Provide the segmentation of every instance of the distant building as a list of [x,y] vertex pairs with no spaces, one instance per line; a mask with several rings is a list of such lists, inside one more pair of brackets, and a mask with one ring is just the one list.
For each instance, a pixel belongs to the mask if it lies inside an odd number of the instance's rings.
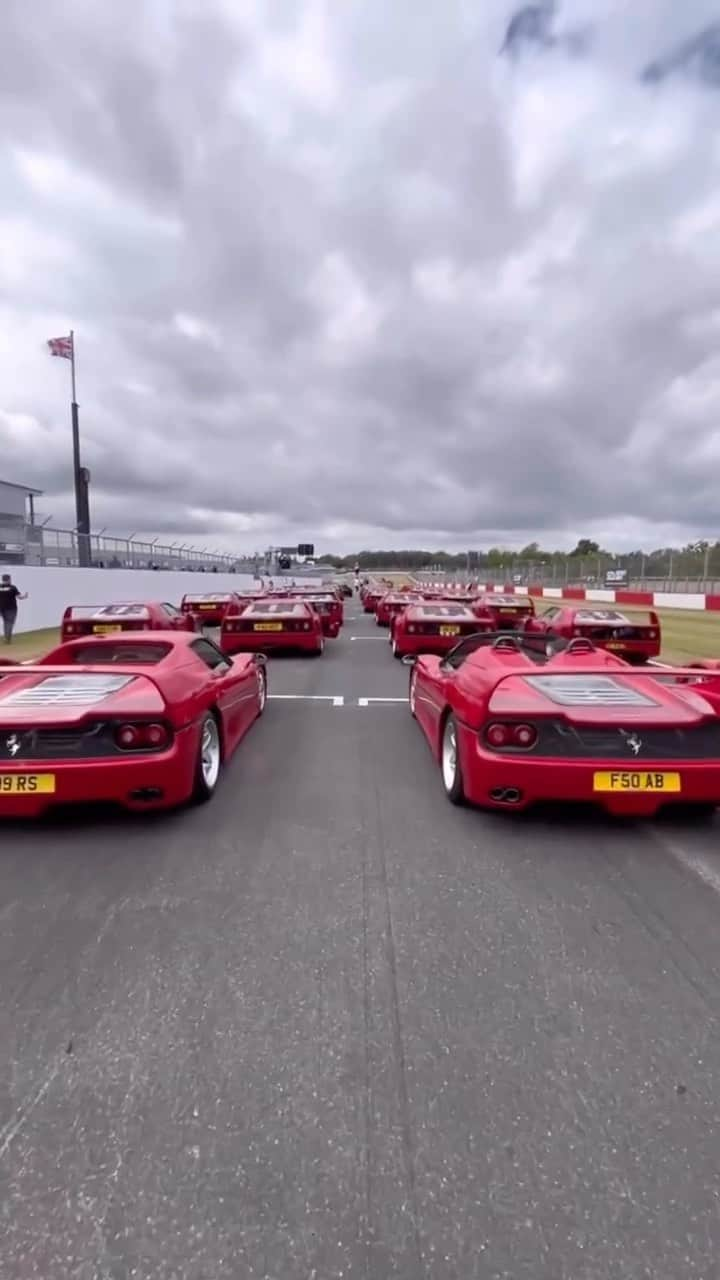
[[34,500],[41,495],[42,491],[7,481],[0,480],[0,562],[7,564],[41,562],[42,532],[35,524]]

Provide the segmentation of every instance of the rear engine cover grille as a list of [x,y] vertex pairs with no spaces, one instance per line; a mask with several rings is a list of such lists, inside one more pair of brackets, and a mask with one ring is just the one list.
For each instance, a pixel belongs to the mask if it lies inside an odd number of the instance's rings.
[[577,758],[598,758],[620,760],[629,763],[650,760],[697,760],[720,757],[720,725],[709,724],[686,728],[652,728],[634,727],[631,723],[622,727],[579,727],[560,722],[538,723],[539,741],[531,754],[538,756]]

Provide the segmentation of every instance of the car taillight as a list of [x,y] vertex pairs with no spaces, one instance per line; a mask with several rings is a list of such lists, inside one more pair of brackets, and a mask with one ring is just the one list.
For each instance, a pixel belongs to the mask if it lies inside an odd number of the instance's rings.
[[303,630],[308,632],[311,628],[311,624],[307,621],[303,623]]
[[166,728],[161,724],[150,724],[144,731],[144,740],[148,745],[157,749],[165,745],[168,740],[168,734]]
[[408,624],[407,628],[408,632],[413,634],[416,632],[416,628],[414,624]]
[[657,631],[654,629],[650,629],[648,632],[648,637],[651,639],[656,639],[657,637]]
[[497,722],[489,725],[485,731],[485,737],[488,745],[495,749],[512,748],[529,750],[537,743],[538,737],[537,729],[533,725],[525,723],[505,723]]
[[494,747],[502,747],[508,745],[509,741],[509,726],[502,724],[491,724],[486,731],[486,737],[489,744]]
[[584,635],[583,629],[578,627],[573,627],[573,637],[578,638]]
[[168,745],[170,738],[169,730],[161,723],[126,723],[118,726],[115,730],[114,736],[116,744],[120,749],[127,751],[158,750]]
[[527,724],[522,724],[514,726],[513,735],[513,740],[515,745],[524,748],[529,748],[535,745],[539,736],[534,726]]

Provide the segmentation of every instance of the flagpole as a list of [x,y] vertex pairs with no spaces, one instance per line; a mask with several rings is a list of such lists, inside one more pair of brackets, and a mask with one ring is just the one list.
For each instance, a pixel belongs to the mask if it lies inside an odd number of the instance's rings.
[[76,531],[79,566],[89,567],[92,563],[90,540],[90,531],[88,485],[89,475],[81,465],[79,423],[79,408],[77,403],[74,331],[70,329],[71,349],[71,367],[72,397],[71,410],[73,445],[73,463],[76,515]]
[[75,404],[77,399],[76,394],[76,374],[75,357],[74,336],[74,332],[71,328],[70,332],[71,346],[71,368],[72,390],[72,403]]

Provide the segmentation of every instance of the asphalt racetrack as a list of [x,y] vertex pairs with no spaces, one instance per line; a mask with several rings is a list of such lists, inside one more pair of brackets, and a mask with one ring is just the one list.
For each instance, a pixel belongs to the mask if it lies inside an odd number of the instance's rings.
[[405,704],[408,670],[391,659],[385,633],[348,601],[344,633],[321,658],[271,661],[269,709],[239,749],[211,806],[154,819],[90,817],[0,829],[0,1089],[1,1277],[13,1280],[391,1280],[712,1280],[720,1274],[720,857],[717,827],[682,822],[626,825],[590,815],[495,816],[454,809],[445,801],[436,765]]

